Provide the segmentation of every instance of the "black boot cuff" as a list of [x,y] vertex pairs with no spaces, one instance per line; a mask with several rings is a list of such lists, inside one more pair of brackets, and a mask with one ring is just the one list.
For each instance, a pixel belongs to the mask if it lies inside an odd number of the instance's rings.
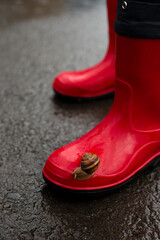
[[153,39],[160,39],[160,0],[125,0],[127,1],[122,0],[118,0],[117,14],[117,18],[115,24],[115,32],[120,35],[128,37],[136,38]]

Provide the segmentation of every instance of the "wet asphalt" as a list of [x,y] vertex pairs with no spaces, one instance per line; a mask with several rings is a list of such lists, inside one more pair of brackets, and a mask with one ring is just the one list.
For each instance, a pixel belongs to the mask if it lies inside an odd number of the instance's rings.
[[42,169],[47,158],[54,150],[76,139],[91,129],[102,120],[111,108],[113,101],[113,96],[96,101],[80,102],[65,101],[55,96],[51,88],[53,76],[62,71],[81,69],[95,64],[103,57],[107,47],[107,30],[105,0],[4,0],[0,0],[0,7],[0,240],[43,240],[47,239],[66,240],[79,240],[83,239],[92,240],[160,240],[160,177],[159,173],[160,167],[148,170],[135,181],[123,189],[117,192],[98,199],[78,199],[67,194],[59,194],[46,185],[42,177]]

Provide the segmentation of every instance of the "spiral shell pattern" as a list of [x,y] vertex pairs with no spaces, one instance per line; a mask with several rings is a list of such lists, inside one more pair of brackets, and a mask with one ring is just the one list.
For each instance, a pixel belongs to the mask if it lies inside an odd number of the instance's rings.
[[95,154],[89,153],[85,153],[87,154],[84,154],[81,160],[81,169],[88,174],[92,174],[93,173],[97,170],[100,163],[100,161],[99,157]]

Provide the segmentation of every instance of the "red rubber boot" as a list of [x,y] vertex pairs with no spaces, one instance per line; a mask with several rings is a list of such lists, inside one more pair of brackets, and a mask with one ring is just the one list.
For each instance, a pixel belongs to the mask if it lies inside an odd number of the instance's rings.
[[58,75],[55,79],[53,83],[53,88],[55,91],[57,93],[64,96],[79,98],[83,99],[88,98],[93,98],[105,95],[114,91],[115,87],[114,85],[115,81],[115,40],[114,23],[116,18],[116,14],[117,0],[107,0],[108,11],[109,31],[109,47],[105,57],[99,64],[90,68],[80,71],[68,72],[64,72]]
[[138,39],[129,38],[117,35],[116,60],[116,77],[115,100],[112,109],[104,120],[92,130],[77,140],[53,152],[46,162],[43,171],[44,178],[49,182],[62,188],[70,190],[73,192],[93,194],[101,194],[118,188],[129,182],[140,172],[149,166],[157,164],[160,159],[160,70],[159,66],[160,46],[160,40]]

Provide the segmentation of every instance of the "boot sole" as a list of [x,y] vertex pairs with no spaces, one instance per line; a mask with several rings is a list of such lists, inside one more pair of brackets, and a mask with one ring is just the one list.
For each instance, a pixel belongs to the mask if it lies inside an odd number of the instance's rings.
[[128,184],[134,180],[147,169],[153,168],[157,167],[160,162],[160,155],[155,158],[143,168],[140,170],[130,178],[124,182],[113,187],[103,189],[95,190],[74,190],[66,188],[61,187],[53,183],[46,178],[42,172],[43,176],[43,177],[46,182],[51,188],[59,193],[65,194],[66,193],[70,195],[73,195],[79,197],[83,197],[85,196],[90,198],[91,197],[101,197],[107,194],[109,194],[119,190],[124,187]]
[[58,92],[54,89],[53,89],[57,97],[59,97],[65,100],[74,101],[78,102],[87,101],[101,99],[112,96],[114,96],[114,91],[112,91],[102,95],[93,97],[75,97],[62,94]]

